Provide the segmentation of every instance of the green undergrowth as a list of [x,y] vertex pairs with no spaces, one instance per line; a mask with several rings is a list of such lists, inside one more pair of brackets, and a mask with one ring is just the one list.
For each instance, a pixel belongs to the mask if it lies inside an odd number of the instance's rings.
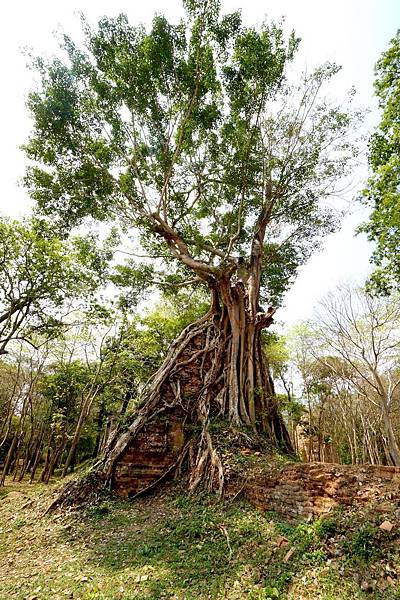
[[[10,484],[0,492],[0,599],[59,600],[70,598],[85,600],[150,599],[242,599],[339,600],[369,598],[384,600],[400,599],[400,531],[393,508],[384,514],[371,509],[338,511],[311,523],[288,523],[276,514],[260,512],[239,499],[221,502],[209,495],[188,496],[185,490],[176,484],[170,484],[160,493],[130,502],[112,499],[75,511],[64,511],[42,516],[59,482],[51,485]],[[395,525],[390,532],[382,530],[379,526],[385,518]]]

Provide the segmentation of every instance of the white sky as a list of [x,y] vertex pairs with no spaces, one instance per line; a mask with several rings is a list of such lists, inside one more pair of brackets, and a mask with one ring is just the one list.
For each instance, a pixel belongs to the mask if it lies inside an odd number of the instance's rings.
[[[182,12],[179,0],[149,0],[139,2],[135,0],[76,0],[59,2],[47,0],[20,0],[3,4],[0,28],[0,69],[2,84],[0,99],[0,155],[2,192],[0,198],[0,212],[17,217],[29,211],[29,201],[23,189],[16,184],[24,172],[25,163],[23,154],[18,148],[27,139],[30,123],[24,102],[26,95],[33,84],[32,74],[26,67],[26,60],[21,51],[24,46],[32,47],[37,54],[56,52],[57,44],[52,32],[61,28],[75,38],[79,36],[81,26],[75,12],[82,11],[93,24],[103,15],[112,16],[124,11],[132,23],[149,22],[154,12],[162,12],[172,19],[178,19]],[[372,109],[366,121],[366,132],[378,122],[379,116],[373,96],[374,64],[400,26],[400,0],[245,0],[222,0],[223,11],[227,12],[241,8],[247,24],[261,22],[266,14],[272,20],[285,16],[288,29],[294,29],[301,38],[301,60],[308,68],[330,59],[344,66],[337,80],[335,94],[341,98],[353,84],[357,89],[359,105]],[[368,271],[371,248],[363,237],[354,238],[354,228],[366,217],[363,209],[354,204],[353,214],[345,220],[342,230],[327,239],[324,251],[314,256],[302,270],[296,283],[288,294],[285,309],[280,310],[276,317],[288,325],[309,315],[316,301],[339,282],[345,280],[363,281]],[[366,170],[360,170],[354,177],[354,190],[347,196],[350,201],[361,187]]]

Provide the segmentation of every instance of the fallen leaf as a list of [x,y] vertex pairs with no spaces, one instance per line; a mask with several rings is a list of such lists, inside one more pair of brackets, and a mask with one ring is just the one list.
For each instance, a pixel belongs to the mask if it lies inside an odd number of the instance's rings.
[[276,543],[278,548],[279,548],[288,544],[289,543],[287,539],[284,537],[279,537]]
[[389,532],[391,532],[394,526],[391,522],[386,520],[379,526],[380,529]]
[[284,562],[286,563],[290,560],[294,553],[295,549],[292,547],[286,554],[284,558]]

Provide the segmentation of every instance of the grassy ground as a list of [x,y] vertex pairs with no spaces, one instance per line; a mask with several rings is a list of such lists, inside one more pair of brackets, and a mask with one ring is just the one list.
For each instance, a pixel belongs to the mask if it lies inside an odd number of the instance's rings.
[[[189,497],[173,484],[163,493],[129,503],[111,499],[81,511],[57,513],[42,517],[58,483],[48,485],[11,484],[0,490],[0,599],[63,600],[67,598],[108,600],[129,599],[229,599],[352,600],[366,598],[385,600],[400,599],[400,524],[394,513],[383,515],[372,510],[338,512],[309,524],[290,525],[272,514],[259,512],[238,500],[232,503],[220,503],[208,496]],[[378,527],[386,517],[396,525],[390,533]]]

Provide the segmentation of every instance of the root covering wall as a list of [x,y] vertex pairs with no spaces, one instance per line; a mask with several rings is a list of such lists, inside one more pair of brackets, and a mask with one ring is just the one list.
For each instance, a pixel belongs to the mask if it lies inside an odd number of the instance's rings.
[[[371,502],[378,503],[384,511],[388,504],[400,503],[400,467],[393,467],[369,465],[350,466],[327,463],[295,463],[277,467],[266,467],[264,460],[262,465],[248,471],[246,481],[232,481],[227,484],[226,495],[233,495],[241,491],[249,502],[260,509],[274,511],[289,519],[312,518],[328,512],[334,507],[340,505],[358,505]],[[184,416],[181,410],[175,409],[153,420],[138,433],[119,459],[114,472],[113,488],[118,495],[125,497],[131,497],[157,483],[175,465],[181,454],[185,442],[184,425]],[[186,369],[181,391],[186,395],[198,390],[199,382],[193,375],[193,369]]]
[[129,446],[117,464],[114,477],[114,489],[117,494],[124,497],[131,497],[155,483],[168,469],[177,459],[183,446],[184,439],[182,423],[182,417],[172,416],[167,419],[157,421],[150,424],[137,434],[133,444]]

